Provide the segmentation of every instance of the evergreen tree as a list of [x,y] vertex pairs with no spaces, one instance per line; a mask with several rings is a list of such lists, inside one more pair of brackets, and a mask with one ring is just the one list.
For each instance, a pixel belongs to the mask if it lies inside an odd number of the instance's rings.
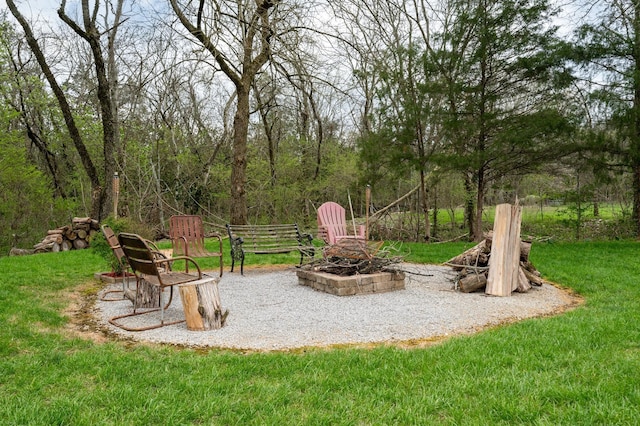
[[442,115],[445,132],[451,148],[444,159],[453,168],[463,172],[468,192],[467,213],[471,235],[478,241],[482,236],[482,215],[485,195],[492,182],[507,174],[525,174],[535,170],[542,163],[561,156],[566,148],[561,137],[571,130],[564,108],[562,88],[572,81],[564,65],[564,58],[559,54],[561,44],[555,35],[556,29],[549,24],[554,12],[548,0],[522,0],[508,1],[478,0],[471,3],[456,2],[457,18],[449,31],[442,32],[442,51],[431,51],[431,57],[444,72],[448,101]]
[[623,0],[619,1],[607,0],[587,5],[590,11],[598,15],[596,19],[586,16],[586,22],[575,31],[576,40],[574,52],[574,59],[583,66],[584,76],[596,89],[590,92],[595,107],[592,115],[594,128],[599,129],[600,133],[595,139],[599,144],[594,148],[600,151],[606,151],[615,155],[616,162],[621,161],[632,174],[633,208],[631,213],[635,223],[636,233],[640,237],[640,5],[638,1]]

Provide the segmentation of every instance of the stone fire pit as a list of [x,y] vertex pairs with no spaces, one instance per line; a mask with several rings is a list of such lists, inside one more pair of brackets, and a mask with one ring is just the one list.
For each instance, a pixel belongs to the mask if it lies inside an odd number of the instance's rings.
[[359,274],[347,276],[341,276],[329,273],[309,270],[298,270],[297,273],[299,284],[311,287],[317,290],[339,296],[346,296],[360,294],[365,294],[386,292],[405,289],[405,274],[401,271],[372,273],[373,274]]

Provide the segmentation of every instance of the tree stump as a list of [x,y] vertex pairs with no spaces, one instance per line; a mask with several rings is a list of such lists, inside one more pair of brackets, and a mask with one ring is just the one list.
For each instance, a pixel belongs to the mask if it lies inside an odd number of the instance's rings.
[[188,330],[197,331],[202,331],[214,329],[220,329],[224,324],[228,311],[222,312],[222,310],[218,288],[218,284],[219,278],[206,276],[199,280],[178,285],[179,289],[187,326]]
[[[123,295],[132,302],[138,308],[160,308],[160,286],[154,285],[143,279],[141,279],[136,292],[136,288],[126,288]],[[137,303],[135,302],[137,297]]]

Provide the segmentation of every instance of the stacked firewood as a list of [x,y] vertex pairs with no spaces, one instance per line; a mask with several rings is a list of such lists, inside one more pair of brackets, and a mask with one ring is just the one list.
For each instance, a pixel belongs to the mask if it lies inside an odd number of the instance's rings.
[[[460,291],[467,293],[482,289],[486,287],[488,275],[490,267],[491,256],[492,236],[488,235],[482,242],[446,262],[445,265],[450,266],[458,272],[456,279],[457,287]],[[532,286],[541,286],[543,281],[539,273],[529,259],[529,255],[531,248],[531,241],[520,241],[518,285],[514,291],[521,292],[527,292]]]
[[87,217],[74,217],[71,225],[67,225],[47,231],[46,237],[40,242],[34,246],[34,253],[49,252],[53,252],[66,251],[74,249],[86,249],[89,245],[90,237],[99,229],[99,225],[98,221]]

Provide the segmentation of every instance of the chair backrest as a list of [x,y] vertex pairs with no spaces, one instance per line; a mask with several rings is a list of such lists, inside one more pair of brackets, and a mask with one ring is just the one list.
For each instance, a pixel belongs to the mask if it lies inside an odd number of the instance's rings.
[[174,256],[185,255],[198,257],[206,253],[205,245],[204,226],[201,216],[196,215],[173,215],[170,219],[170,235]]
[[126,257],[128,263],[134,273],[138,276],[141,274],[149,275],[159,277],[160,275],[156,262],[154,262],[155,257],[151,249],[146,242],[146,241],[136,234],[120,233],[118,236],[119,243]]
[[112,229],[108,224],[103,224],[101,229],[106,240],[112,250],[114,255],[121,266],[124,266],[125,254],[121,247],[117,237]]
[[317,215],[319,235],[326,243],[333,244],[336,242],[335,237],[347,235],[346,214],[344,208],[335,202],[325,202],[318,208]]

